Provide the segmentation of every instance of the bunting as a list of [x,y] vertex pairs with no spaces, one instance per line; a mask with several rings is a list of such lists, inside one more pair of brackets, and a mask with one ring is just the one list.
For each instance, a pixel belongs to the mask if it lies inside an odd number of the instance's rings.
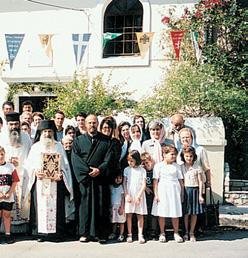
[[17,55],[23,40],[25,34],[5,34],[6,43],[7,47],[8,55],[9,59],[10,69],[12,69],[14,62],[15,59]]
[[136,35],[139,48],[140,52],[141,58],[144,58],[152,42],[153,37],[154,33],[155,32],[136,32]]
[[105,47],[108,42],[122,35],[122,33],[113,33],[107,32],[103,34],[103,48]]
[[53,34],[39,34],[40,43],[41,43],[43,49],[44,49],[47,56],[51,61],[53,59],[53,55],[52,40]]
[[179,30],[175,31],[170,31],[172,41],[176,56],[176,57],[179,61],[180,53],[181,42],[185,33],[186,32],[182,30]]
[[80,65],[83,58],[84,54],[89,42],[91,34],[89,33],[85,33],[83,34],[72,34],[72,38],[74,51],[75,58],[77,66],[79,66]]

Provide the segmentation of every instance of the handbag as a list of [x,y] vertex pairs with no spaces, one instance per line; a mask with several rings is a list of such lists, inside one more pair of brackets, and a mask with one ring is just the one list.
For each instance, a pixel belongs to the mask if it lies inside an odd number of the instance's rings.
[[[209,201],[210,201],[205,207],[205,227],[207,228],[211,228],[219,225],[219,201],[216,203],[215,203],[211,187],[210,186],[208,193],[209,191]],[[206,196],[207,198],[207,194],[206,192]]]

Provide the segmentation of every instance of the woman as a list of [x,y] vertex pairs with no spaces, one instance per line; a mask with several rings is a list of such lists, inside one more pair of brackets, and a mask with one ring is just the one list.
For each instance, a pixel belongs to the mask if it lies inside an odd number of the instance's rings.
[[164,126],[162,122],[156,120],[149,122],[149,130],[151,138],[151,139],[144,141],[142,145],[142,152],[148,152],[151,156],[155,163],[161,162],[162,160],[162,152],[161,145],[164,144],[165,134]]
[[121,151],[120,162],[121,170],[124,171],[124,170],[128,165],[127,157],[129,152],[129,148],[131,143],[130,131],[130,127],[131,127],[130,123],[126,121],[122,122],[121,122],[118,127],[118,137],[120,141],[122,147]]

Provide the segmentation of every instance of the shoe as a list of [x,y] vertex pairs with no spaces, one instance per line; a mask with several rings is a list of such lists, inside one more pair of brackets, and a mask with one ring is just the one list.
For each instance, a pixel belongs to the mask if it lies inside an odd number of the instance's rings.
[[145,238],[144,240],[143,234],[141,234],[138,236],[138,240],[140,244],[144,244],[145,242]]
[[182,243],[183,241],[182,237],[177,233],[174,233],[174,240],[178,243]]
[[163,243],[167,242],[166,241],[165,233],[161,233],[159,237],[159,242]]
[[118,238],[118,242],[123,242],[124,240],[124,236],[122,235],[121,234]]
[[10,235],[5,235],[4,243],[7,244],[13,244],[15,242],[12,236]]
[[37,242],[43,242],[46,241],[42,238],[39,238],[38,237]]
[[190,241],[192,242],[196,242],[196,239],[193,233],[190,233]]
[[190,240],[189,239],[189,237],[188,233],[185,233],[184,237],[183,235],[183,240],[186,241]]
[[81,242],[88,242],[89,241],[88,237],[84,236],[81,236],[79,240]]
[[116,239],[116,235],[113,233],[109,235],[108,238],[109,240],[113,240]]
[[128,234],[127,237],[127,243],[132,243],[133,242],[132,238],[132,234]]
[[101,244],[106,244],[107,242],[108,241],[104,238],[101,238],[97,241]]

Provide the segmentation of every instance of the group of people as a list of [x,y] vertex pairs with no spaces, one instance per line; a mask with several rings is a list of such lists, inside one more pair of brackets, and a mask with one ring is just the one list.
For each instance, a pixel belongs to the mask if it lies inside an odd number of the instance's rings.
[[[138,241],[142,244],[151,239],[158,239],[161,243],[166,242],[166,218],[171,218],[174,231],[174,238],[177,243],[189,240],[195,242],[195,228],[197,220],[204,213],[205,188],[211,185],[210,169],[206,149],[196,144],[194,130],[184,125],[183,115],[177,114],[170,118],[170,125],[167,129],[162,122],[157,120],[150,121],[146,127],[144,117],[140,115],[134,115],[132,123],[125,121],[117,123],[113,115],[99,119],[96,115],[80,113],[75,116],[76,124],[64,126],[66,117],[62,111],[56,111],[53,120],[46,120],[41,112],[32,112],[32,104],[28,101],[22,104],[22,114],[15,112],[13,102],[6,101],[2,106],[3,117],[0,121],[0,214],[3,223],[1,229],[4,233],[2,243],[14,243],[13,233],[20,233],[31,234],[40,242],[45,241],[63,241],[69,236],[78,237],[80,242],[97,241],[104,243],[110,240],[133,242],[137,232]],[[179,232],[179,217],[184,217],[183,237]]]

